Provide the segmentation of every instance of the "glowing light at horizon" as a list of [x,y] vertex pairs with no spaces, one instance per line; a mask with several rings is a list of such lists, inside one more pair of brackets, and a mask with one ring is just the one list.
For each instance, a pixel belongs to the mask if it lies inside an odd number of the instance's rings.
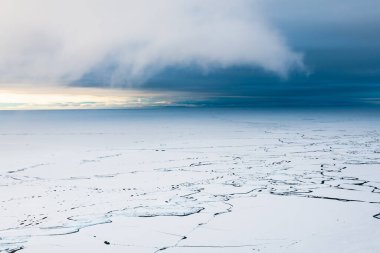
[[153,93],[130,90],[101,89],[97,88],[54,88],[49,87],[49,89],[7,88],[0,89],[0,110],[23,110],[46,109],[86,109],[127,108],[146,107],[168,105],[172,104],[172,95],[166,94]]

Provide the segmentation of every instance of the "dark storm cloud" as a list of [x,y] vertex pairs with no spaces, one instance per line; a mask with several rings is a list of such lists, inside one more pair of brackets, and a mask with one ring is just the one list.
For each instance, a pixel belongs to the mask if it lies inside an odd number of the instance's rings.
[[[355,1],[323,0],[319,1],[307,0],[270,0],[262,2],[267,15],[275,27],[279,28],[291,46],[297,50],[303,52],[307,73],[294,71],[286,78],[280,78],[262,70],[239,67],[231,68],[203,75],[200,71],[185,69],[170,69],[149,81],[146,86],[150,88],[159,89],[167,88],[192,90],[206,92],[212,92],[232,97],[220,99],[226,103],[265,105],[283,104],[306,105],[343,105],[374,104],[380,96],[380,16],[377,12],[380,8],[380,2],[375,0]],[[233,96],[246,96],[234,98]],[[176,85],[180,83],[186,85]]]

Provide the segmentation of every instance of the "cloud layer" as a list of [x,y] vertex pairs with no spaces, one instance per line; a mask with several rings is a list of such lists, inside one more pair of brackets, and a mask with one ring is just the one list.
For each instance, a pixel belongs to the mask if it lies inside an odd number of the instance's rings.
[[289,49],[283,39],[264,17],[257,2],[252,0],[138,0],[23,0],[0,0],[0,83],[71,83],[80,79],[85,75],[104,68],[111,72],[109,85],[131,85],[142,82],[152,75],[167,67],[176,66],[184,67],[196,65],[205,70],[241,65],[257,67],[285,76],[292,68],[302,68],[302,57]]

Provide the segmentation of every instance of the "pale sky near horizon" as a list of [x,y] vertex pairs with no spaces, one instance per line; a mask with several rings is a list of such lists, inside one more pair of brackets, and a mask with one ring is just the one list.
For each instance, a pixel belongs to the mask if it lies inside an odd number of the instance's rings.
[[69,87],[42,87],[37,88],[15,87],[7,88],[0,88],[0,110],[45,110],[52,109],[56,110],[63,109],[109,109],[116,108],[120,109],[129,108],[136,108],[178,105],[179,101],[173,98],[180,96],[182,97],[187,96],[183,93],[177,92],[166,93],[154,92],[140,92],[135,90],[119,89],[93,88]]

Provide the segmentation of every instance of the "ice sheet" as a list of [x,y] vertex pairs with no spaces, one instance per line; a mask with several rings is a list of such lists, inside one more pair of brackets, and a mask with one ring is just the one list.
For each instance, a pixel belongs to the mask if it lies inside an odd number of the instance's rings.
[[368,252],[379,252],[380,219],[380,118],[378,114],[356,114],[349,112],[316,112],[172,109],[172,110],[24,112],[0,112],[0,252],[143,252]]

